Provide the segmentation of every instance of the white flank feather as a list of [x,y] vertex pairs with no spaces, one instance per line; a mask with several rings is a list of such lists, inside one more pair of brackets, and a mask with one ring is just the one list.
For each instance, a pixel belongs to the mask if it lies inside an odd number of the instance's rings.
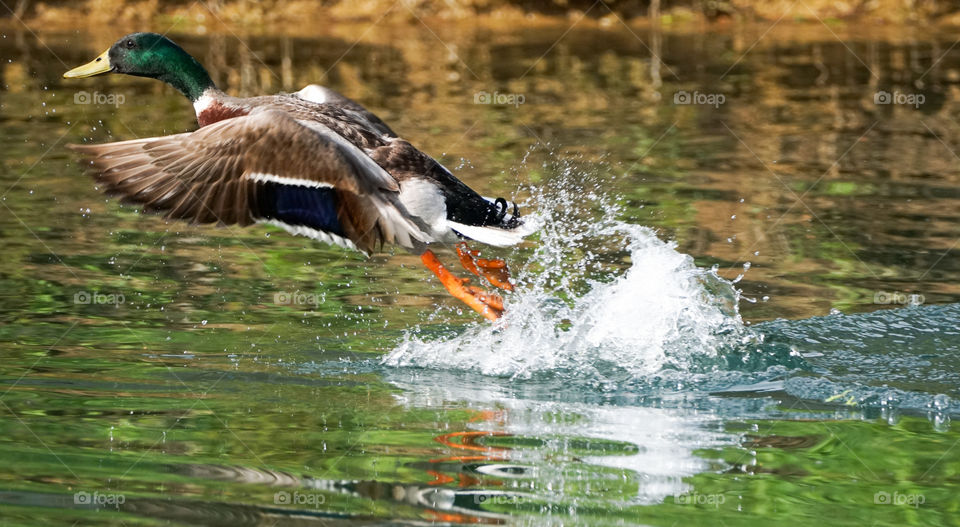
[[306,86],[295,94],[302,99],[319,104],[323,104],[334,98],[330,95],[336,93],[331,90],[322,86],[314,84],[311,84]]
[[438,186],[430,180],[409,179],[401,183],[401,191],[398,198],[408,214],[419,219],[428,228],[431,242],[444,242],[455,243],[457,238],[447,221],[447,211],[444,197]]

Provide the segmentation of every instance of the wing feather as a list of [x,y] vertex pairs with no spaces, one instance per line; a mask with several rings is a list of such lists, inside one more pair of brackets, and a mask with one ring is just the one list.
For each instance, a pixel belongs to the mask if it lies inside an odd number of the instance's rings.
[[308,183],[335,188],[339,201],[338,217],[351,241],[360,249],[369,252],[378,244],[395,243],[408,247],[430,239],[404,210],[397,198],[399,186],[396,180],[356,146],[320,123],[297,120],[279,110],[265,110],[211,124],[194,132],[97,145],[70,145],[88,160],[97,180],[104,184],[108,192],[118,194],[153,211],[165,212],[167,217],[183,219],[197,223],[248,224],[263,219],[262,211],[268,204],[260,200],[265,184],[253,175],[268,175],[273,183],[300,185]]

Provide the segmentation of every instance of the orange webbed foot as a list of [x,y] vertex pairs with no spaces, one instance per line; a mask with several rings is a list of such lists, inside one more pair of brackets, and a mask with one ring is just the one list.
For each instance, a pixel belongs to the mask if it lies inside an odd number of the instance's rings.
[[478,287],[467,285],[470,279],[460,278],[454,275],[440,262],[432,251],[427,250],[420,256],[423,262],[438,278],[451,295],[460,300],[489,320],[494,322],[502,316],[504,309],[502,298],[498,295],[487,292]]
[[509,270],[505,261],[501,259],[487,259],[479,258],[480,251],[470,249],[466,242],[460,242],[456,247],[459,258],[463,267],[477,276],[486,278],[491,284],[501,289],[511,292],[514,288],[513,284],[509,281],[510,277]]

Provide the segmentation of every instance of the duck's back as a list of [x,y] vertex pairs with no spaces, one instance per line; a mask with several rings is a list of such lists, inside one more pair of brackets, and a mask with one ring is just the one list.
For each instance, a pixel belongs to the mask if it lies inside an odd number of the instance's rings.
[[359,104],[329,89],[322,103],[306,99],[297,94],[285,94],[247,99],[253,104],[252,112],[278,108],[289,114],[295,119],[313,126],[332,131],[359,149],[398,182],[402,189],[421,182],[432,183],[443,197],[448,219],[462,224],[478,226],[501,226],[508,228],[516,225],[515,215],[505,215],[506,206],[486,199],[458,179],[437,161],[400,137],[374,114]]

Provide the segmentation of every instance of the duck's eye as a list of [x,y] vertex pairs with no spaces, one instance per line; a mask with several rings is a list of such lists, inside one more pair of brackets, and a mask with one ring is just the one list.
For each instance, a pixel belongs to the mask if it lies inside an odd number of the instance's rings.
[[128,39],[125,44],[128,49],[133,49],[135,46],[135,44],[133,40],[132,39]]

